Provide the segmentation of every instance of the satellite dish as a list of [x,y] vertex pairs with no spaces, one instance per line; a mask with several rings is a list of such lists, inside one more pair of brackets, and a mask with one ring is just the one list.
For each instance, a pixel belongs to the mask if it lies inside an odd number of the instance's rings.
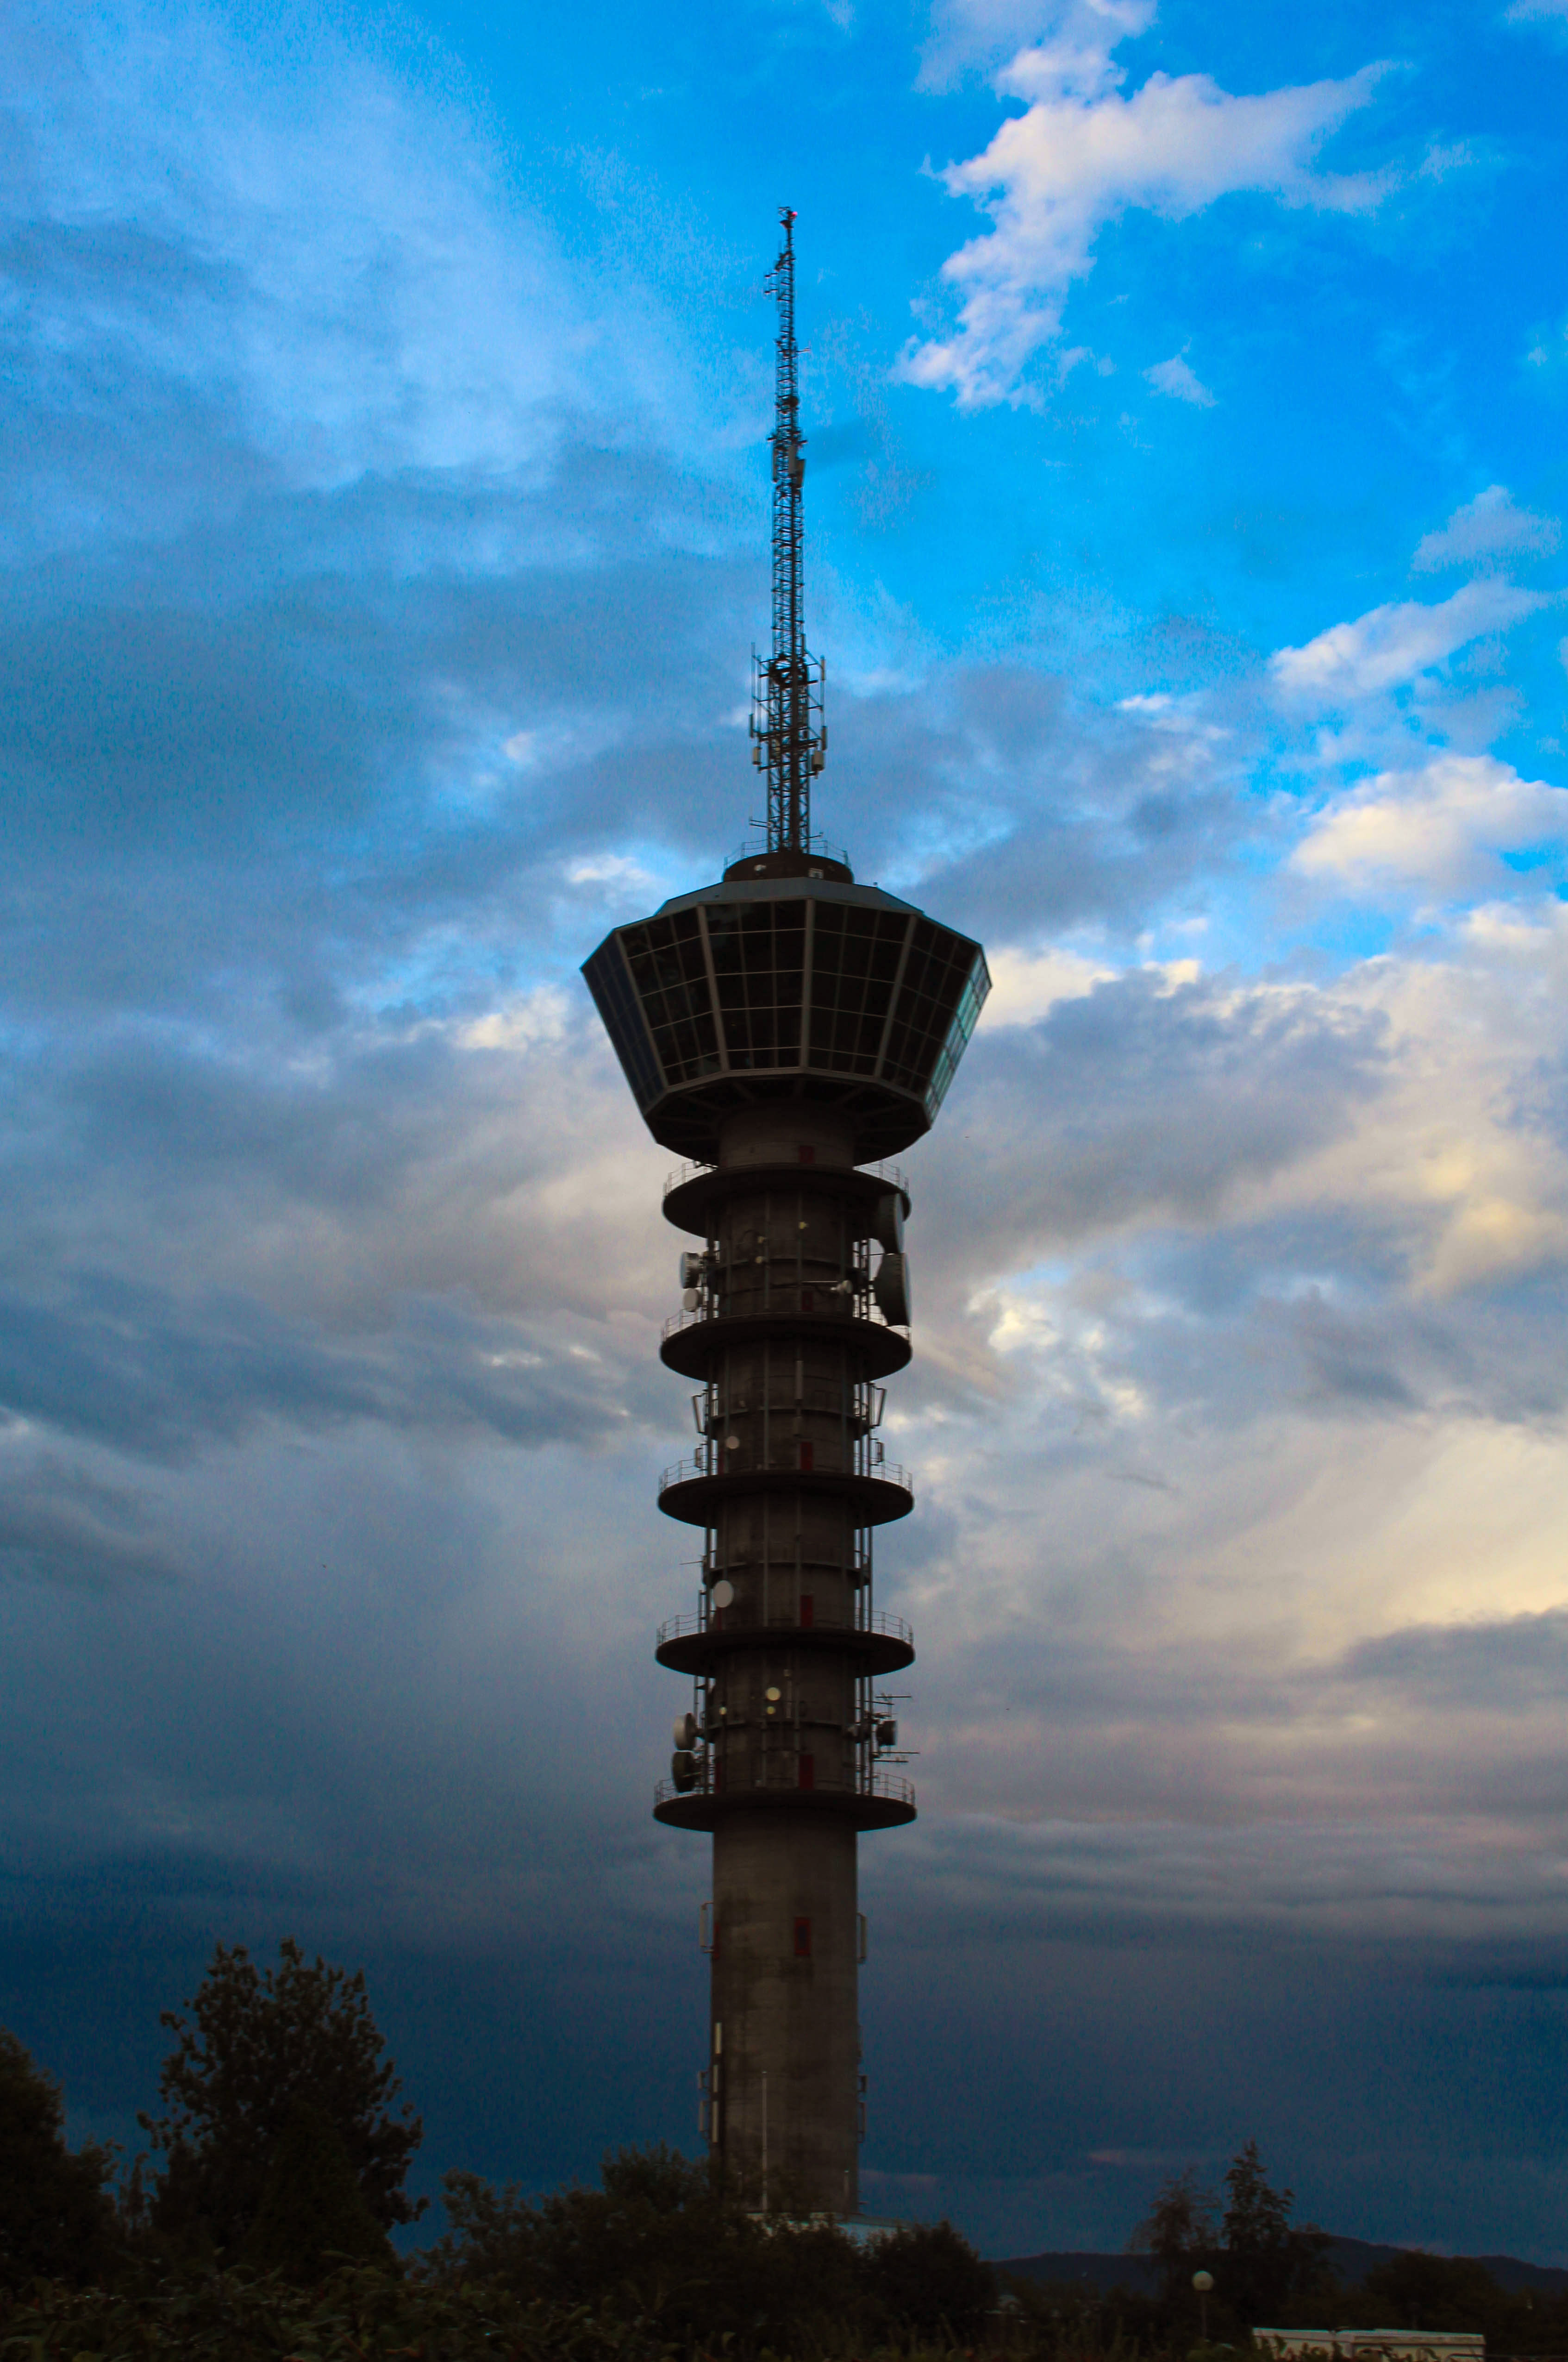
[[676,1718],[673,1727],[674,1746],[679,1749],[690,1749],[695,1744],[700,1734],[696,1716],[689,1712]]
[[689,1286],[682,1290],[681,1303],[683,1311],[690,1313],[699,1309],[700,1299],[699,1291],[694,1287]]
[[682,1749],[675,1751],[671,1760],[671,1778],[678,1792],[689,1793],[698,1785],[699,1767],[695,1755],[689,1750]]
[[733,1605],[735,1596],[734,1586],[727,1578],[722,1578],[712,1587],[712,1597],[714,1606],[722,1610]]
[[872,1216],[871,1235],[888,1253],[901,1253],[903,1247],[903,1204],[901,1193],[895,1191],[878,1198]]
[[887,1252],[883,1256],[872,1284],[872,1294],[885,1319],[893,1326],[909,1326],[911,1319],[911,1299],[907,1257],[900,1253]]

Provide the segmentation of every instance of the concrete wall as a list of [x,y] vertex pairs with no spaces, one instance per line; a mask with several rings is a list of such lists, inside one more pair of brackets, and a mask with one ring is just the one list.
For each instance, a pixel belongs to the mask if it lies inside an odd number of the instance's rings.
[[[857,2207],[858,2081],[856,1835],[854,1827],[833,1816],[773,1811],[727,1816],[715,1833],[711,2082],[719,2154],[756,2200],[796,2208],[849,2213]],[[809,1930],[809,1952],[801,1950],[801,1923]]]

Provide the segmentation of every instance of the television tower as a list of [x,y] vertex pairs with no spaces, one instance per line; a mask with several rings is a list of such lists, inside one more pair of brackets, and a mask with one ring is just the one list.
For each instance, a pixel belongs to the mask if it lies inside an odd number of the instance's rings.
[[694,1384],[695,1451],[660,1478],[659,1508],[703,1532],[700,1603],[659,1629],[657,1661],[692,1679],[692,1705],[677,1719],[670,1778],[657,1788],[657,1818],[713,1837],[712,1897],[701,1915],[712,1992],[701,2116],[712,2151],[754,2205],[853,2216],[863,2113],[856,1978],[867,1943],[856,1890],[858,1835],[914,1819],[893,1698],[878,1686],[914,1661],[909,1627],[873,1607],[871,1533],[912,1510],[911,1478],[883,1454],[883,1383],[910,1362],[906,1179],[884,1163],[931,1128],[990,987],[981,947],[881,889],[856,884],[847,861],[812,831],[811,787],[826,756],[822,668],[806,651],[802,589],[802,437],[794,319],[793,212],[782,210],[783,243],[768,283],[778,301],[771,651],[756,660],[752,756],[767,779],[766,839],[730,861],[721,881],[670,899],[652,917],[613,928],[582,970],[646,1122],[657,1141],[687,1159],[666,1185],[665,1217],[699,1243],[680,1254],[681,1308],[665,1325],[661,1360]]

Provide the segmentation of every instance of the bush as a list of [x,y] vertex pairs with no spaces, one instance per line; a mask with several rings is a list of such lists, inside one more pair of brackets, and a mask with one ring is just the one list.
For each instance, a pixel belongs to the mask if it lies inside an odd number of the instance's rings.
[[872,2307],[885,2334],[968,2344],[983,2331],[986,2314],[999,2302],[995,2277],[972,2246],[945,2220],[935,2225],[904,2225],[866,2251],[864,2273]]
[[681,2346],[735,2346],[740,2352],[829,2350],[922,2338],[946,2344],[973,2341],[996,2301],[994,2276],[952,2225],[910,2226],[864,2246],[827,2222],[750,2212],[710,2169],[661,2147],[617,2151],[602,2166],[601,2190],[574,2187],[530,2203],[513,2187],[497,2191],[473,2175],[451,2174],[445,2183],[452,2232],[431,2252],[430,2268],[447,2279],[494,2278],[516,2298],[558,2306],[603,2307]]
[[309,2284],[318,2279],[336,2259],[393,2264],[389,2241],[369,2209],[340,2136],[329,2116],[306,2102],[296,2100],[286,2118],[266,2183],[258,2217],[244,2245],[243,2260],[261,2271],[275,2270],[290,2280]]
[[573,2185],[530,2203],[513,2185],[496,2191],[472,2174],[450,2173],[443,2185],[452,2230],[430,2253],[429,2268],[447,2280],[494,2279],[515,2298],[559,2307],[603,2307],[677,2343],[783,2346],[800,2326],[859,2317],[862,2293],[855,2246],[831,2226],[748,2213],[707,2162],[693,2162],[662,2145],[613,2152],[602,2165],[600,2190]]
[[63,2138],[63,2107],[59,2092],[14,2035],[0,2027],[0,2283],[15,2286],[37,2275],[70,2279],[88,2278],[103,2268],[107,2259],[114,2211],[104,2188],[114,2159],[109,2149],[91,2145],[72,2154]]
[[0,2347],[36,2362],[76,2362],[79,2356],[136,2358],[140,2362],[370,2362],[370,2357],[421,2356],[427,2362],[665,2362],[666,2349],[633,2327],[587,2313],[521,2305],[496,2288],[451,2288],[414,2280],[380,2267],[342,2268],[304,2291],[274,2276],[258,2279],[232,2271],[150,2279],[133,2290],[39,2285],[26,2299],[0,2297]]

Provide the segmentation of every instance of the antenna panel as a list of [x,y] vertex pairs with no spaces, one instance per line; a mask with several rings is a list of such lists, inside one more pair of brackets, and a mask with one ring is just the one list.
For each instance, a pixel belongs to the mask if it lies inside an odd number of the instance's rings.
[[902,1193],[895,1191],[878,1198],[873,1211],[871,1235],[889,1253],[901,1254],[904,1243]]
[[893,1326],[907,1327],[911,1321],[911,1298],[907,1256],[900,1253],[885,1253],[872,1284],[872,1295],[884,1318]]

